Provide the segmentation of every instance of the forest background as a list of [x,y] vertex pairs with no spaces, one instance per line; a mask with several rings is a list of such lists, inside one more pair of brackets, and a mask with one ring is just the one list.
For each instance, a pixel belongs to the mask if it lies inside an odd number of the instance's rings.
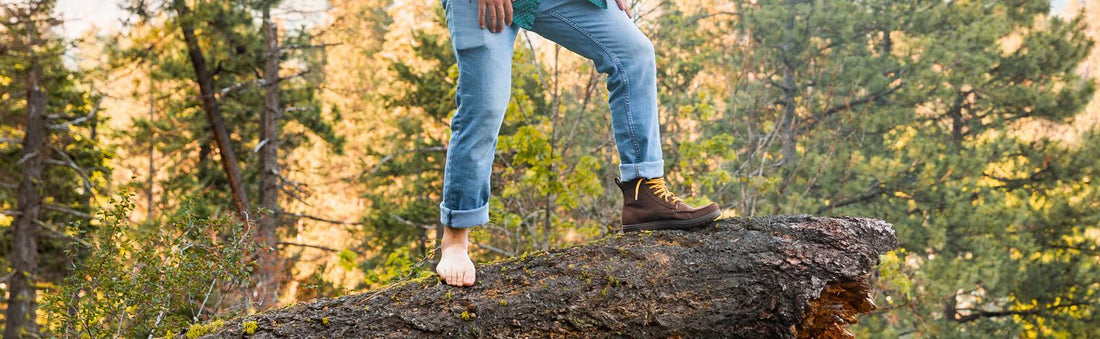
[[[457,71],[439,1],[140,0],[84,2],[81,8],[117,8],[114,29],[76,32],[53,0],[2,0],[0,4],[0,285],[3,295],[5,336],[167,336],[204,323],[316,298],[361,292],[400,280],[431,275],[437,233],[439,194]],[[730,217],[781,214],[848,215],[879,218],[894,224],[902,247],[885,256],[874,281],[879,308],[852,329],[861,337],[1099,337],[1100,273],[1100,192],[1094,183],[1100,164],[1100,99],[1093,97],[1100,68],[1100,2],[1028,0],[983,1],[841,0],[735,1],[724,0],[628,1],[639,27],[653,40],[658,58],[660,113],[668,179],[691,203],[718,202]],[[589,62],[526,31],[517,39],[512,96],[494,162],[491,223],[473,232],[473,257],[479,262],[587,242],[616,233],[621,196],[614,184],[617,169],[603,77]]]

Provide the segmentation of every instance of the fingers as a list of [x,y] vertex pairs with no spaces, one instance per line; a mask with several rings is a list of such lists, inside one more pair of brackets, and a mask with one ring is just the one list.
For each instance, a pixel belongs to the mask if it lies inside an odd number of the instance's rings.
[[497,19],[498,18],[497,11],[498,5],[492,4],[487,5],[487,13],[486,15],[487,25],[489,28],[490,32],[494,33],[498,32]]
[[485,0],[479,0],[478,3],[478,21],[481,29],[486,29],[485,12],[486,8],[485,4]]
[[616,0],[618,6],[621,10],[625,11],[628,17],[632,19],[633,17],[631,12],[628,6],[627,7],[624,1],[625,0]]
[[503,31],[504,27],[509,26],[513,24],[513,17],[514,11],[511,2],[514,0],[478,0],[478,21],[481,29],[488,28],[491,33],[498,33]]
[[511,5],[512,0],[505,0],[504,2],[505,24],[510,27],[513,23],[513,10],[512,3]]
[[502,32],[505,25],[506,15],[504,1],[500,1],[502,2],[497,4],[493,7],[495,11],[494,23],[496,27],[496,33]]

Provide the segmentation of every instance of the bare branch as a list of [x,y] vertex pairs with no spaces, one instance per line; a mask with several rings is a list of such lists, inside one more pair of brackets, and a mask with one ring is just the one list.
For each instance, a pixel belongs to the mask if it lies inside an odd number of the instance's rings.
[[296,78],[301,77],[312,72],[313,70],[312,68],[308,68],[306,69],[301,71],[297,73],[284,77],[280,77],[279,80],[281,82],[287,80]]
[[389,216],[400,222],[409,226],[426,230],[434,230],[437,228],[433,225],[415,223],[406,219],[405,219],[394,213],[391,213]]
[[11,278],[15,273],[16,271],[13,270],[7,274],[1,277],[0,278],[0,282],[5,282]]
[[[61,165],[70,167],[76,171],[80,175],[83,180],[85,190],[88,192],[92,192],[92,185],[89,178],[83,169],[75,163],[71,157],[65,152],[59,148],[50,145],[50,149],[54,150],[63,157],[64,157],[64,161]],[[50,160],[46,161],[50,163],[54,163]]]
[[235,90],[245,87],[257,84],[262,84],[264,79],[256,79],[254,80],[237,83],[230,86],[224,88],[218,91],[218,98],[222,97]]
[[814,213],[819,215],[827,211],[837,208],[857,203],[868,201],[875,198],[888,191],[888,187],[884,184],[880,183],[876,181],[872,188],[866,193],[859,196],[843,200],[831,202]]
[[360,222],[340,221],[338,220],[328,219],[306,214],[298,213],[282,212],[278,214],[285,215],[317,221],[335,224],[348,225],[361,225],[364,223]]
[[0,214],[4,215],[13,216],[17,216],[22,215],[22,212],[18,210],[2,210],[4,211],[0,211]]
[[477,243],[476,246],[480,248],[485,249],[491,252],[499,254],[505,256],[511,257],[515,255],[513,252],[494,247],[490,245],[483,243]]
[[[1040,308],[1035,308],[1023,310],[1005,310],[989,311],[981,309],[971,309],[967,308],[961,309],[955,309],[955,316],[953,320],[960,323],[964,323],[969,322],[983,318],[993,318],[1007,316],[1018,316],[1037,315],[1043,313],[1076,306],[1090,306],[1092,303],[1084,302],[1075,302]],[[959,314],[961,310],[970,314],[965,315]]]
[[[320,245],[306,244],[302,243],[288,242],[279,242],[279,245],[284,246],[292,246],[310,248],[317,249],[329,252],[338,253],[344,251],[337,249]],[[354,252],[359,255],[364,255],[364,253],[360,251],[352,249],[345,249]]]
[[0,143],[6,143],[17,144],[22,142],[22,140],[21,139],[11,138],[0,138]]
[[310,49],[325,48],[329,47],[342,45],[344,43],[323,43],[325,44],[313,45],[311,44],[307,45],[299,44],[295,44],[285,45],[281,47],[284,53],[288,50],[306,49]]
[[21,165],[25,161],[38,155],[38,151],[27,154],[18,160],[16,163],[17,166]]
[[92,219],[91,215],[83,212],[77,211],[61,205],[55,204],[45,203],[41,206],[48,210],[59,212],[67,213],[78,217],[88,219]]
[[446,146],[435,146],[433,147],[429,147],[412,149],[404,150],[399,150],[384,157],[371,169],[370,174],[373,175],[380,171],[383,165],[387,162],[391,161],[395,156],[406,153],[417,152],[446,152]]
[[[103,100],[101,99],[95,102],[91,111],[87,115],[80,117],[58,124],[48,125],[48,128],[53,129],[67,130],[70,125],[77,125],[93,118],[96,116],[100,109],[100,104]],[[65,118],[58,116],[50,116],[49,118],[57,119],[58,118]]]
[[[253,80],[237,83],[224,88],[218,91],[217,96],[219,98],[223,97],[230,93],[230,92],[238,90],[242,88],[254,86],[266,86],[266,81],[262,78],[258,78]],[[303,76],[312,72],[312,68],[308,68],[304,70],[288,76],[279,78],[280,81],[291,79]]]
[[64,233],[60,231],[55,227],[53,225],[47,224],[39,220],[34,220],[33,222],[42,228],[47,230],[54,234],[63,238],[71,240],[87,247],[93,247],[91,244],[83,240]]
[[[273,174],[279,179],[280,183],[279,187],[282,191],[290,196],[295,199],[301,202],[307,206],[312,206],[299,194],[307,194],[306,190],[302,188],[303,184],[291,180],[282,175],[276,170],[272,170],[272,174]],[[288,186],[294,190],[287,189]],[[288,185],[283,185],[283,183],[288,184]]]

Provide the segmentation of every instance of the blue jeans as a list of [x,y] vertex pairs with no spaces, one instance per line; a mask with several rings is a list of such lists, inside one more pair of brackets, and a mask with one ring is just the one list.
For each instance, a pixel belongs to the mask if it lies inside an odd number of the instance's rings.
[[[515,24],[497,34],[478,26],[477,0],[443,0],[447,22],[458,64],[459,75],[456,93],[457,110],[451,122],[452,133],[446,158],[440,221],[445,225],[456,228],[467,228],[487,223],[489,219],[490,176],[499,132],[510,97],[513,48],[519,29]],[[608,75],[607,82],[613,130],[621,163],[619,169],[622,181],[663,176],[663,163],[658,124],[655,57],[652,43],[612,1],[608,9],[602,9],[585,0],[542,0],[533,25],[534,32],[594,62],[598,71]]]

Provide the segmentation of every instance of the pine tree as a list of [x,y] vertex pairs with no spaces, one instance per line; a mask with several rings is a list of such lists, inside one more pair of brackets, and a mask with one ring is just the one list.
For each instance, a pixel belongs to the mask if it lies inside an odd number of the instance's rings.
[[79,72],[70,71],[63,63],[64,43],[53,31],[60,22],[53,15],[54,1],[32,1],[23,3],[2,5],[0,44],[0,97],[3,102],[0,112],[0,160],[0,209],[15,220],[0,217],[0,225],[9,226],[3,237],[2,257],[12,270],[8,271],[5,338],[33,337],[39,334],[36,313],[39,286],[59,282],[79,258],[62,250],[72,243],[87,245],[82,238],[88,227],[68,228],[68,223],[89,219],[94,196],[102,191],[109,170],[104,163],[110,154],[97,143],[96,126],[100,119],[99,97],[85,89]]

